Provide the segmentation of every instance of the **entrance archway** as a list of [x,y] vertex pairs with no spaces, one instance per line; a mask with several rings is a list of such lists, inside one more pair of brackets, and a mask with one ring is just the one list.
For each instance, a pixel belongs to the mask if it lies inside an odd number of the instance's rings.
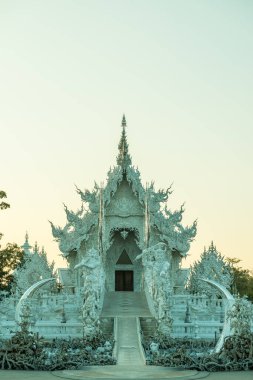
[[106,253],[106,261],[105,265],[106,275],[106,290],[110,292],[117,291],[132,291],[137,292],[141,291],[141,277],[142,271],[141,260],[134,260],[141,252],[141,250],[137,244],[139,235],[138,231],[132,228],[123,227],[116,229],[111,229],[110,235],[112,244]]

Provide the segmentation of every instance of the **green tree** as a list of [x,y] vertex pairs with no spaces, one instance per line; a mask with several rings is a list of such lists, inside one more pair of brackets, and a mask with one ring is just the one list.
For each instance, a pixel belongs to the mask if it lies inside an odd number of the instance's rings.
[[8,243],[5,248],[1,249],[0,252],[0,290],[3,291],[8,291],[8,293],[11,289],[11,286],[13,282],[13,271],[21,264],[24,254],[23,250],[17,245],[18,244],[12,243],[14,244]]
[[[17,267],[17,266],[21,264],[23,256],[23,251],[17,244],[13,243],[14,244],[8,243],[5,248],[1,249],[0,245],[0,291],[10,291],[13,278],[13,272]],[[6,193],[0,189],[0,210],[8,209],[10,205],[4,201],[2,199],[7,197]],[[4,234],[0,233],[0,241],[3,235]]]
[[[4,191],[0,190],[0,210],[2,210],[6,209],[10,207],[10,205],[4,201],[2,201],[2,199],[7,197],[6,193]],[[3,235],[0,231],[0,241]]]
[[[3,201],[1,201],[0,205],[0,209],[2,210],[10,207],[11,206],[7,203]],[[7,196],[5,192],[1,190],[0,191],[0,199],[6,198]]]
[[253,274],[252,270],[246,269],[244,269],[238,265],[241,261],[240,259],[227,257],[226,260],[229,264],[231,268],[233,275],[233,280],[232,289],[234,294],[239,293],[240,296],[247,296],[249,300],[253,301]]

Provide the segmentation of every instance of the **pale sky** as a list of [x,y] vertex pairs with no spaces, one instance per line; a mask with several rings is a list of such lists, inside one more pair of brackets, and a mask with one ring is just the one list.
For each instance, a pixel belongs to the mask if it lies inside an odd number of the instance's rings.
[[53,241],[49,220],[63,227],[66,221],[62,202],[75,211],[82,204],[75,190],[75,183],[80,189],[92,188],[95,180],[99,183],[106,180],[107,170],[116,163],[117,147],[120,138],[122,113],[126,113],[129,148],[134,163],[140,170],[143,184],[154,180],[157,189],[167,187],[173,182],[174,191],[168,201],[168,207],[174,211],[185,201],[184,226],[198,219],[198,233],[183,266],[189,266],[213,240],[221,255],[240,258],[242,267],[253,269],[252,228],[253,201],[253,130],[252,121],[253,99],[253,2],[249,0],[152,0],[89,0],[0,0],[0,115],[1,143],[0,156],[1,174],[0,189],[6,191],[11,208],[0,212],[0,230],[4,235],[2,246],[9,242],[23,243],[26,230],[32,246],[36,240],[41,248],[43,244],[50,260],[54,259],[59,267],[63,265],[57,243]]

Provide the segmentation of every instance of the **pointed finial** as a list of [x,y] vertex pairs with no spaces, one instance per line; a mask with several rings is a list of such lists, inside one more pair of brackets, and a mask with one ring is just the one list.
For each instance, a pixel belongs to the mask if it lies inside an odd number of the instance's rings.
[[210,247],[211,252],[212,251],[216,250],[215,249],[214,244],[212,239]]
[[29,244],[28,240],[29,236],[28,237],[28,233],[26,230],[25,239],[25,243],[20,247],[23,248],[25,254],[29,256],[30,255],[31,255],[30,249],[32,248]]
[[36,240],[34,248],[34,253],[38,253],[38,244]]
[[123,114],[121,126],[124,127],[126,127],[126,121],[125,114]]
[[117,159],[117,164],[121,166],[124,169],[122,170],[126,170],[126,167],[131,165],[131,158],[128,152],[128,146],[126,132],[126,128],[125,130],[126,125],[126,121],[125,114],[123,114],[122,121],[121,125],[123,129],[121,134],[121,138],[118,146],[119,150],[119,153]]

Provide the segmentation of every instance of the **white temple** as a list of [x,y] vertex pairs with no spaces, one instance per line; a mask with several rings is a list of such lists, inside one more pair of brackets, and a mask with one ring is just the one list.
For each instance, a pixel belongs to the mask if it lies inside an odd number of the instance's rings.
[[[190,270],[181,269],[181,262],[190,249],[190,244],[196,235],[196,221],[190,226],[183,226],[182,221],[184,210],[182,205],[179,210],[171,211],[166,204],[171,193],[171,188],[156,191],[153,183],[146,187],[142,185],[138,169],[134,167],[129,153],[126,132],[126,120],[123,116],[121,138],[118,146],[117,165],[109,170],[105,186],[95,185],[91,191],[76,189],[82,201],[81,209],[74,213],[65,206],[67,222],[64,227],[57,227],[51,222],[53,236],[58,241],[60,250],[68,263],[68,268],[58,270],[58,286],[49,285],[36,290],[35,282],[55,276],[52,267],[38,265],[38,258],[44,255],[35,251],[31,254],[28,239],[23,247],[27,255],[31,255],[27,264],[17,276],[20,291],[3,300],[1,304],[0,317],[1,333],[3,337],[8,337],[18,326],[14,316],[21,290],[34,286],[34,293],[27,297],[26,302],[30,309],[31,328],[47,338],[90,335],[95,333],[101,328],[110,330],[117,316],[127,316],[130,309],[133,316],[140,318],[143,329],[158,329],[161,333],[181,337],[185,336],[215,339],[221,334],[224,318],[224,303],[218,293],[209,289],[207,284],[202,286],[191,278],[186,285]],[[209,251],[205,252],[209,260],[208,265],[193,270],[198,271],[198,276],[207,277],[212,280],[225,278],[222,285],[229,287],[231,283],[228,272],[224,272],[224,263],[212,243]],[[37,269],[31,271],[32,261]],[[39,266],[41,271],[37,273]]]
[[181,276],[180,265],[182,258],[186,256],[190,247],[190,243],[196,234],[196,222],[190,227],[185,227],[181,224],[183,211],[182,205],[179,211],[172,212],[167,209],[166,203],[171,192],[170,189],[155,191],[153,183],[144,189],[140,179],[140,173],[132,164],[128,149],[128,145],[126,137],[126,123],[124,116],[122,122],[122,132],[116,166],[109,171],[106,185],[102,188],[95,184],[93,191],[76,189],[88,211],[84,211],[84,206],[76,213],[69,211],[65,205],[67,223],[64,228],[57,228],[52,224],[53,237],[59,242],[59,248],[69,264],[69,274],[75,287],[83,287],[83,281],[80,270],[75,271],[75,266],[83,260],[91,249],[96,250],[101,260],[101,264],[105,274],[105,291],[131,291],[138,292],[144,290],[144,263],[148,259],[136,260],[143,250],[155,246],[159,243],[163,243],[164,256],[161,260],[166,260],[169,267],[166,280],[170,283],[171,292],[175,292],[175,288],[178,284],[176,280]]

